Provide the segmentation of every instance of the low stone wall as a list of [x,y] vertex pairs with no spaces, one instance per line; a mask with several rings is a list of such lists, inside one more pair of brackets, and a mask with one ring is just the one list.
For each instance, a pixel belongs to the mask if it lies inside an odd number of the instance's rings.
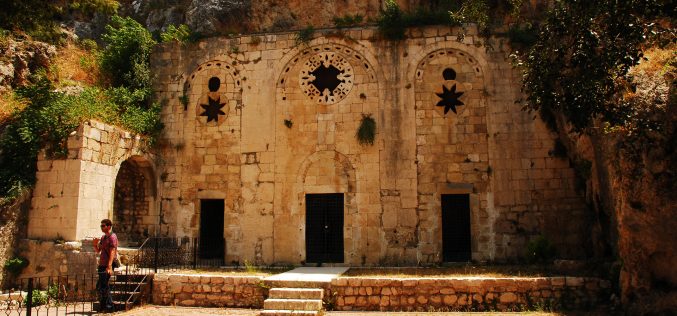
[[585,309],[605,299],[611,284],[607,281],[595,278],[569,277],[551,277],[547,278],[433,278],[411,279],[381,278],[340,278],[332,281],[331,288],[334,310],[345,311],[357,310],[362,311],[373,310],[390,311],[426,311],[432,308],[438,310],[493,311],[516,311],[536,308],[573,309]]
[[262,286],[263,278],[258,276],[234,276],[202,274],[159,274],[154,276],[153,304],[166,305],[212,307],[229,307],[262,308],[264,299],[267,295],[267,288]]
[[85,241],[86,245],[83,247],[83,242],[72,242],[56,243],[52,241],[47,241],[28,239],[22,239],[19,243],[20,255],[28,259],[29,265],[22,272],[20,277],[36,277],[59,276],[96,273],[98,255],[94,252],[89,240]]

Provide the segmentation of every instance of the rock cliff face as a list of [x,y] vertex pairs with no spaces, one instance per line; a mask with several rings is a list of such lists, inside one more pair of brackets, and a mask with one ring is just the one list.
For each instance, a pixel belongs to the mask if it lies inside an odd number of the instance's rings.
[[381,6],[381,0],[353,1],[340,0],[336,1],[310,0],[306,1],[295,0],[289,1],[265,0],[209,0],[205,1],[191,0],[135,0],[131,1],[122,1],[121,14],[129,15],[142,22],[152,31],[161,30],[172,24],[187,24],[192,30],[206,35],[215,34],[241,33],[298,29],[311,25],[315,27],[330,27],[334,25],[333,20],[335,16],[341,17],[347,14],[360,14],[366,20],[377,16]]
[[17,41],[9,37],[5,43],[0,43],[0,93],[12,87],[24,85],[27,81],[30,74],[38,69],[43,68],[48,69],[52,59],[56,54],[56,48],[52,45],[40,42],[32,41]]
[[675,174],[677,134],[675,127],[677,113],[675,75],[673,71],[656,71],[654,75],[631,71],[636,87],[636,102],[644,105],[640,112],[650,109],[653,122],[661,122],[662,129],[648,132],[640,137],[630,134],[604,133],[600,127],[589,136],[573,135],[560,131],[560,136],[570,151],[569,155],[572,161],[589,161],[589,176],[586,182],[586,197],[591,208],[591,235],[595,257],[616,257],[621,261],[619,283],[623,302],[629,305],[633,314],[677,309],[677,270],[673,268],[677,262],[677,237],[675,213],[677,209],[677,178]]

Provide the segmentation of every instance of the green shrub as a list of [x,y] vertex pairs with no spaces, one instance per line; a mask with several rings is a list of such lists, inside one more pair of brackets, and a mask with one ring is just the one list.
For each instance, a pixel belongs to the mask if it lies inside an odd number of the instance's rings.
[[536,28],[531,24],[527,24],[523,25],[515,25],[511,26],[508,32],[508,36],[511,43],[526,46],[528,47],[532,45],[537,41],[538,37],[538,32]]
[[193,37],[191,31],[187,25],[182,24],[177,27],[173,25],[169,25],[165,31],[160,34],[161,42],[169,42],[176,41],[180,43],[186,43],[190,41]]
[[489,21],[489,7],[486,0],[465,0],[459,10],[451,12],[451,21],[458,23],[477,23],[479,30],[484,30],[488,27]]
[[[32,301],[32,306],[37,306],[49,304],[51,299],[53,304],[58,300],[59,294],[59,288],[57,284],[50,284],[46,290],[40,290],[36,289],[31,293]],[[28,297],[25,297],[23,301],[23,306],[27,305],[28,301]]]
[[[387,0],[385,4],[385,8],[380,14],[377,20],[377,24],[380,31],[385,38],[391,40],[404,40],[406,28],[411,27],[431,25],[457,25],[460,21],[454,21],[451,16],[450,11],[458,9],[458,5],[452,1],[442,3],[430,8],[419,7],[410,12],[402,11],[395,0]],[[467,0],[470,1],[479,1],[477,0]]]
[[610,127],[630,125],[637,116],[631,106],[624,98],[628,94],[625,87],[617,83],[627,75],[629,68],[644,62],[644,49],[656,45],[663,45],[674,41],[675,30],[662,22],[674,18],[674,5],[669,5],[670,1],[643,1],[639,0],[617,1],[608,0],[592,1],[578,1],[569,0],[556,2],[539,28],[539,36],[528,52],[520,58],[518,65],[523,66],[523,87],[527,97],[526,109],[549,113],[561,113],[572,126],[574,132],[581,132],[595,124],[606,125]]
[[296,45],[304,44],[307,45],[312,39],[315,32],[315,30],[313,26],[312,25],[308,25],[307,27],[298,31],[295,39]]
[[107,15],[111,15],[116,14],[119,7],[118,1],[112,0],[70,0],[68,5],[70,10],[76,10],[91,16],[96,13],[99,13]]
[[27,259],[23,257],[12,257],[14,258],[7,259],[4,264],[4,270],[14,275],[17,275],[21,273],[24,268],[28,266],[29,263]]
[[333,20],[334,23],[337,28],[352,27],[356,26],[362,23],[363,21],[363,16],[359,14],[352,15],[348,14],[345,15],[341,17],[334,17]]
[[386,0],[385,4],[385,8],[381,13],[377,21],[378,27],[380,31],[386,39],[393,40],[402,40],[405,36],[406,25],[404,23],[403,14],[404,14],[395,0]]
[[554,247],[546,237],[542,235],[540,235],[529,241],[527,248],[526,258],[529,263],[539,263],[541,264],[550,263],[553,259],[556,253],[556,251]]
[[125,86],[134,90],[150,90],[151,85],[150,62],[150,56],[153,48],[156,44],[152,37],[151,33],[136,21],[129,17],[124,18],[117,16],[113,16],[110,24],[106,26],[106,32],[103,34],[102,39],[106,45],[99,57],[100,66],[103,73],[107,75],[113,87]]
[[[36,289],[31,293],[32,301],[32,306],[38,306],[47,304],[49,300],[49,297],[47,293]],[[23,301],[24,306],[28,304],[28,296],[26,296]]]
[[376,123],[374,119],[368,114],[363,114],[361,122],[356,134],[356,138],[361,145],[373,145],[375,140],[376,128]]

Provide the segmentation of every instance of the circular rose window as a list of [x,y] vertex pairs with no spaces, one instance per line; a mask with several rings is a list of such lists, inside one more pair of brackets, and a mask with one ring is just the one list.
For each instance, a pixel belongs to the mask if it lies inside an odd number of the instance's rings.
[[334,104],[344,99],[352,89],[354,76],[352,67],[348,61],[343,57],[336,53],[330,52],[323,52],[310,57],[306,63],[304,64],[300,73],[300,83],[302,91],[310,98],[318,103],[325,104]]

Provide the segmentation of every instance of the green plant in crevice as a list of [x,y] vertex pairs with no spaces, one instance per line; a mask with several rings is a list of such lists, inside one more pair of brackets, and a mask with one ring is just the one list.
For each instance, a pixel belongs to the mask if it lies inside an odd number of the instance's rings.
[[193,35],[189,27],[185,24],[181,24],[177,27],[173,24],[168,26],[166,30],[160,34],[160,38],[163,43],[175,41],[180,43],[185,44],[191,41],[193,37]]
[[376,121],[372,118],[370,114],[363,114],[361,120],[360,125],[356,133],[356,137],[358,141],[361,145],[373,145],[375,140],[376,130]]
[[259,273],[260,271],[258,267],[256,266],[251,262],[247,260],[245,260],[244,263],[244,267],[246,272],[251,273]]
[[189,96],[187,94],[183,94],[183,95],[179,97],[179,99],[180,103],[184,106],[184,110],[186,110],[190,100],[189,101]]
[[295,40],[296,45],[302,45],[300,44],[307,45],[311,41],[315,32],[315,27],[314,29],[313,25],[309,25],[305,28],[300,30],[296,33]]
[[542,235],[539,235],[528,242],[527,249],[526,258],[529,263],[536,263],[543,264],[550,263],[553,259],[556,253],[556,251],[554,247],[551,243],[549,239]]
[[405,35],[406,25],[404,24],[403,17],[404,14],[395,0],[386,0],[385,4],[385,8],[381,13],[377,21],[377,24],[380,31],[386,39],[398,41],[404,39]]
[[345,15],[341,17],[336,16],[334,17],[333,18],[334,25],[338,28],[353,27],[358,25],[362,23],[363,21],[363,16],[359,14],[352,15],[348,14]]
[[6,260],[4,264],[4,269],[10,273],[14,275],[18,275],[22,272],[24,268],[28,266],[29,262],[28,259],[18,256],[20,257],[14,257]]

